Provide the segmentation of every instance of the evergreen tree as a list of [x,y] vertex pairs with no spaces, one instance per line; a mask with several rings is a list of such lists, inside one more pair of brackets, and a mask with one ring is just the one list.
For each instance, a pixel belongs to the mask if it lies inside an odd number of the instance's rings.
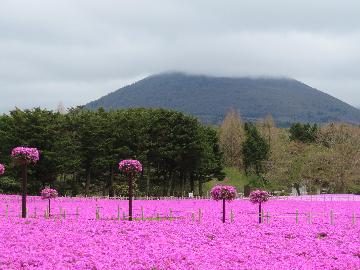
[[245,170],[246,174],[252,171],[257,175],[260,175],[263,171],[263,162],[268,159],[269,153],[269,145],[266,140],[262,137],[254,124],[250,123],[246,123],[245,126],[246,138],[243,144],[243,154]]

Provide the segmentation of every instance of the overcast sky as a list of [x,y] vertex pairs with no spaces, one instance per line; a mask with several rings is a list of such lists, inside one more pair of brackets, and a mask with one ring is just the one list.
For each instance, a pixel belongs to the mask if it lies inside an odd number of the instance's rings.
[[84,104],[148,75],[171,70],[222,76],[255,76],[259,75],[284,76],[295,78],[354,105],[360,105],[360,1],[332,0],[251,0],[247,1],[207,0],[150,0],[146,1],[96,0],[0,0],[0,112],[6,112],[15,107],[28,108],[38,106],[55,109],[60,101],[67,107]]

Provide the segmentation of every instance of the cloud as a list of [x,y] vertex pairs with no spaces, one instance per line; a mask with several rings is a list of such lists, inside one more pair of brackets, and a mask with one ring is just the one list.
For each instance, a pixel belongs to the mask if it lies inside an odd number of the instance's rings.
[[360,8],[360,1],[305,0],[301,1],[275,0],[230,1],[188,0],[168,1],[164,0],[110,1],[77,0],[39,1],[2,0],[0,4],[0,109],[3,113],[16,106],[23,108],[38,106],[53,108],[62,100],[67,107],[83,104],[115,90],[128,83],[148,75],[169,70],[175,70],[213,75],[230,76],[264,75],[293,77],[355,105],[360,104],[360,82],[357,74],[360,69],[360,20],[357,12]]

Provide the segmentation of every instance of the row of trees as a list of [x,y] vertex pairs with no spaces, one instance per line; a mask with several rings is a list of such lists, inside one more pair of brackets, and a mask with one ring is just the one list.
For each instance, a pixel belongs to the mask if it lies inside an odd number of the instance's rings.
[[195,118],[173,111],[158,109],[130,109],[106,112],[105,110],[92,111],[81,108],[72,108],[65,114],[36,108],[31,110],[21,110],[17,109],[7,114],[0,116],[0,162],[7,164],[7,171],[6,176],[2,178],[0,185],[2,192],[14,193],[19,190],[16,171],[9,156],[10,151],[14,146],[23,145],[31,147],[37,147],[41,152],[41,158],[38,164],[29,171],[29,193],[37,194],[42,187],[48,185],[57,188],[60,193],[74,196],[80,194],[84,195],[99,194],[112,196],[126,194],[127,186],[125,180],[117,170],[117,165],[120,160],[130,158],[139,159],[143,165],[144,169],[137,183],[136,189],[137,195],[161,196],[180,195],[193,190],[197,184],[201,196],[203,183],[214,178],[223,179],[223,157],[219,147],[217,131],[210,127],[202,125]]
[[234,166],[245,172],[256,176],[259,181],[251,184],[267,186],[272,189],[284,189],[288,191],[290,187],[294,187],[299,191],[300,185],[306,185],[313,193],[320,189],[325,189],[329,192],[344,193],[348,192],[360,194],[360,127],[344,123],[328,124],[323,126],[295,123],[289,129],[277,128],[273,120],[270,116],[254,124],[243,123],[236,111],[231,110],[226,117],[220,128],[220,143],[226,166]]

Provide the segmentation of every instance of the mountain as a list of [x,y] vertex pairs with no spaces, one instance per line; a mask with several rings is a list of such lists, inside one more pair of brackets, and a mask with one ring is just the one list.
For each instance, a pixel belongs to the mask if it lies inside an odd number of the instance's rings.
[[231,106],[237,110],[245,121],[253,121],[271,114],[279,125],[286,126],[293,122],[307,122],[318,123],[337,122],[360,123],[360,110],[350,105],[294,79],[282,78],[257,78],[241,77],[237,78],[225,77],[214,77],[199,75],[192,75],[181,73],[165,73],[147,77],[135,83],[122,88],[86,105],[87,108],[94,109],[101,107],[109,109],[143,107],[148,108],[164,108],[178,110],[196,116],[206,123],[219,124],[222,120]]

